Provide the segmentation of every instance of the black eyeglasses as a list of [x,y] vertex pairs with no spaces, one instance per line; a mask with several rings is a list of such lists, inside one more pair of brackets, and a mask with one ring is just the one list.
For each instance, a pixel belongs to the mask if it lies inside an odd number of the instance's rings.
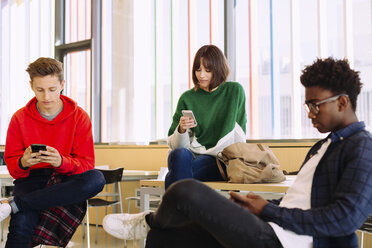
[[319,112],[319,105],[329,102],[335,101],[340,98],[338,97],[345,96],[349,97],[348,96],[347,94],[340,94],[335,96],[319,101],[320,102],[311,103],[313,102],[304,103],[305,110],[309,113],[311,112],[312,114],[317,115]]

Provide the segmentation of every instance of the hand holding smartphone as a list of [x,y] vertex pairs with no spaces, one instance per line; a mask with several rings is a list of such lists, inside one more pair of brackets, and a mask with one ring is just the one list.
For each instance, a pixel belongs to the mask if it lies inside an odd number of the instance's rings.
[[197,124],[197,122],[192,110],[182,110],[182,112],[183,116],[188,117],[194,120],[195,127]]
[[[37,153],[39,153],[34,158],[33,156],[31,160],[25,161],[29,164],[27,165],[26,163],[26,167],[30,167],[35,164],[40,163],[47,163],[53,166],[54,167],[60,167],[62,163],[62,158],[60,154],[56,148],[49,146],[48,145],[48,150],[47,150],[47,146],[43,144],[31,144],[31,152],[32,154]],[[40,151],[48,151],[47,154],[40,154]],[[40,157],[39,154],[41,155]]]
[[245,196],[239,194],[233,191],[229,191],[230,199],[235,202],[241,205],[245,205],[245,204],[244,200]]
[[[47,149],[46,150],[46,145],[42,144],[31,144],[31,147],[32,153],[36,153],[40,151],[46,151]],[[43,154],[42,154],[42,156],[47,156]]]

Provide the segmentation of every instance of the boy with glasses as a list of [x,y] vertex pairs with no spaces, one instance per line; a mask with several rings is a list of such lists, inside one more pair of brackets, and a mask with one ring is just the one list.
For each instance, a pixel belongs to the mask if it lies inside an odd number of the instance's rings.
[[362,87],[358,73],[350,68],[347,60],[338,60],[328,58],[318,60],[303,70],[301,81],[305,88],[306,105],[309,117],[316,128],[322,133],[330,133],[326,138],[316,143],[309,151],[295,181],[282,199],[267,201],[261,197],[252,193],[245,196],[230,191],[231,201],[225,198],[207,186],[195,180],[182,180],[169,187],[158,210],[154,213],[147,212],[133,215],[123,214],[106,216],[102,224],[107,232],[119,238],[128,239],[147,237],[146,247],[287,247],[291,248],[306,247],[358,247],[358,240],[355,232],[363,223],[372,211],[372,158],[372,135],[366,130],[363,122],[359,122],[355,113],[357,97]]

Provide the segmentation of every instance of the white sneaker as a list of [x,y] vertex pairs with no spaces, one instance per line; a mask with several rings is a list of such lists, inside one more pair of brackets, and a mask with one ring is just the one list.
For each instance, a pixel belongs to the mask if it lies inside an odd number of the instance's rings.
[[11,212],[11,205],[10,207],[9,203],[0,203],[0,222],[1,222],[9,216]]
[[146,211],[138,214],[110,214],[104,217],[103,222],[103,227],[105,231],[116,238],[128,240],[145,239],[150,228],[144,217],[152,211]]

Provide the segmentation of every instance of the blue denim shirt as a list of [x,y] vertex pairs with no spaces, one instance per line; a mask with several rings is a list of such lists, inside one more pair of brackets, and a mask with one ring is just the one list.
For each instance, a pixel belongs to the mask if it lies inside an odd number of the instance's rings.
[[313,236],[313,248],[330,247],[344,248],[358,247],[358,240],[355,232],[363,223],[372,211],[372,135],[365,128],[364,122],[358,122],[352,124],[341,130],[330,134],[327,138],[316,143],[310,150],[303,164],[312,156],[316,153],[323,143],[330,137],[332,141],[326,152],[320,161],[315,171],[312,185],[311,198],[311,209],[307,210],[295,209],[290,209],[277,206],[281,201],[272,201],[264,207],[260,217],[264,220],[273,222],[284,228],[300,234]]

